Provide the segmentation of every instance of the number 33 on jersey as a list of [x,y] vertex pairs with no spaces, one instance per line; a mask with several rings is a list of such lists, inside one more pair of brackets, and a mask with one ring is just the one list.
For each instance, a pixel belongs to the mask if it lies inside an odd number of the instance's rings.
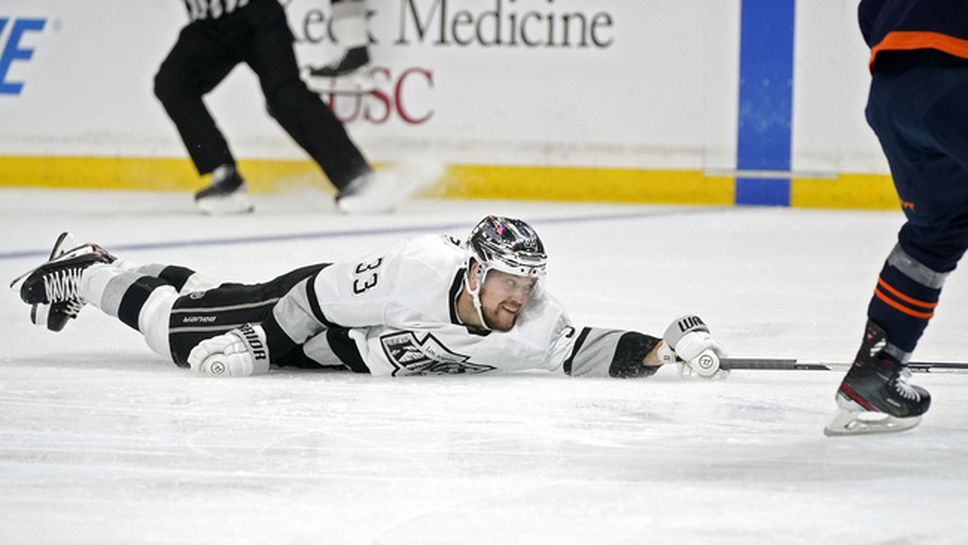
[[352,289],[354,294],[359,295],[376,286],[380,279],[380,269],[384,261],[383,257],[379,257],[374,261],[370,262],[364,261],[359,263],[355,268],[356,277],[353,282]]

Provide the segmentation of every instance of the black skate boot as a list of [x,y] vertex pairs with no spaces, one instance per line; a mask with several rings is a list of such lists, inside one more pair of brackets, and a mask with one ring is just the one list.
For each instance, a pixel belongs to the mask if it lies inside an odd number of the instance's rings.
[[[55,332],[61,331],[71,319],[75,319],[85,304],[80,298],[67,301],[52,303],[38,303],[31,305],[30,319],[33,324]],[[71,234],[63,231],[58,237],[51,251],[48,262],[69,253],[75,251],[79,248]],[[104,251],[105,257],[113,261],[114,257]]]
[[254,208],[246,195],[246,184],[233,165],[222,165],[213,171],[211,184],[194,195],[196,205],[206,214],[235,214],[252,212]]
[[[58,332],[62,330],[70,320],[76,318],[85,303],[79,300],[50,304],[38,303],[31,305],[30,320],[35,325],[46,328],[51,331]],[[66,250],[75,246],[75,240],[69,232],[64,232],[59,235],[50,253],[48,262],[64,254]]]
[[303,69],[303,77],[310,89],[314,92],[324,94],[367,94],[375,90],[375,82],[369,66],[370,58],[366,46],[349,48],[342,58],[328,65],[317,67],[310,66]]
[[341,212],[348,214],[378,214],[392,211],[401,201],[405,200],[407,196],[401,176],[391,168],[378,171],[371,171],[358,177],[339,191],[335,198],[336,207]]
[[20,291],[21,299],[32,306],[30,315],[32,324],[43,326],[52,331],[61,331],[70,319],[76,318],[85,302],[78,292],[78,285],[82,271],[95,263],[112,263],[117,259],[95,243],[73,247],[73,238],[66,232],[59,236],[51,252],[49,261],[17,278],[11,284],[11,288],[22,280]]
[[86,303],[81,299],[75,299],[65,302],[61,302],[49,304],[38,303],[31,306],[30,319],[32,324],[42,327],[46,327],[49,331],[57,332],[62,331],[69,321],[76,318]]
[[869,320],[862,345],[851,368],[842,382],[836,395],[839,413],[825,428],[825,434],[829,436],[903,431],[914,427],[920,422],[921,416],[930,408],[930,394],[923,388],[908,383],[911,373],[907,366],[885,352],[887,341],[884,329]]

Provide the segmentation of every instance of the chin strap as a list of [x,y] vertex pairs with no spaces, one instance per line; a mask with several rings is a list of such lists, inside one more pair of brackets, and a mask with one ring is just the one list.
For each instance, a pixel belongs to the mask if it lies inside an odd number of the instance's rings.
[[[470,285],[470,272],[471,268],[469,261],[464,283],[465,287],[470,296],[481,325],[482,329],[489,331],[491,330],[484,317],[480,297],[480,290],[487,272],[479,262],[478,264],[477,287],[472,289]],[[483,275],[479,272],[483,270]]]

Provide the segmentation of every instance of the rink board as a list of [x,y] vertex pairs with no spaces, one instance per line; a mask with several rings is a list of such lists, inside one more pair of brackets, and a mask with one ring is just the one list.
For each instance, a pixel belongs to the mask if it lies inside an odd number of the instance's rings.
[[[596,168],[487,165],[450,165],[441,181],[425,192],[425,196],[478,199],[507,199],[627,203],[728,205],[736,203],[736,177],[710,176],[700,171],[678,170],[644,170],[601,167]],[[191,164],[185,159],[69,157],[0,157],[0,186],[190,192],[198,190],[201,184]],[[870,174],[866,175],[843,175],[823,179],[793,178],[790,183],[790,205],[794,207],[898,210],[899,202],[889,176]],[[302,187],[312,187],[331,192],[333,188],[313,162],[294,160],[246,160],[238,162],[251,191],[257,193],[279,193]]]
[[[369,19],[376,92],[368,97],[322,96],[369,159],[378,165],[415,158],[451,165],[450,176],[431,193],[439,196],[703,204],[753,203],[803,207],[897,209],[883,155],[863,116],[868,80],[867,49],[856,27],[856,0],[656,0],[651,2],[558,0],[390,0],[370,3]],[[0,15],[0,46],[9,60],[0,69],[0,186],[139,189],[191,192],[204,184],[194,174],[176,131],[152,91],[153,78],[187,19],[181,2],[94,3],[65,0],[8,0]],[[256,193],[303,184],[330,187],[323,175],[269,116],[256,76],[240,65],[205,100]],[[325,64],[340,52],[329,34],[330,13],[327,1],[287,0],[285,4],[300,65]],[[769,198],[758,199],[756,187]]]

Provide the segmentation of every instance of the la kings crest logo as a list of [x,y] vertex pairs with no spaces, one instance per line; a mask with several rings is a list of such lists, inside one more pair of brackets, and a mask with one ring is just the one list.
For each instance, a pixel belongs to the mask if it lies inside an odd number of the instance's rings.
[[382,336],[381,343],[385,354],[389,362],[396,368],[392,374],[393,376],[414,375],[455,374],[470,374],[483,373],[495,369],[493,366],[471,363],[468,356],[455,353],[446,348],[438,339],[428,332],[421,341],[414,332],[405,331]]

